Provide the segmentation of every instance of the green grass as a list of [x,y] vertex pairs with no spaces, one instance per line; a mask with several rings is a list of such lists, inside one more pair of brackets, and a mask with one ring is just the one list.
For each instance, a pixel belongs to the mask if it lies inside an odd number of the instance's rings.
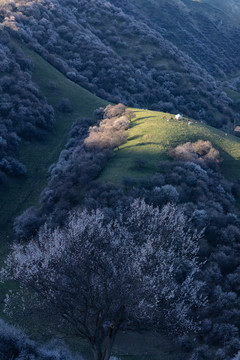
[[174,342],[172,338],[171,342],[168,337],[159,334],[154,332],[144,332],[140,333],[129,332],[120,334],[117,338],[114,350],[116,355],[120,355],[121,360],[177,360],[182,353],[179,348]]
[[[47,183],[47,172],[50,165],[57,161],[58,157],[66,142],[70,128],[76,118],[83,117],[91,117],[94,110],[100,106],[106,106],[107,102],[95,96],[68,79],[37,54],[14,40],[13,44],[24,51],[32,61],[34,66],[33,73],[33,81],[37,83],[41,91],[46,97],[49,104],[53,106],[55,110],[56,122],[53,132],[48,135],[45,141],[41,142],[23,143],[20,149],[18,158],[27,166],[28,171],[26,177],[22,179],[11,179],[6,187],[0,190],[0,219],[1,237],[0,258],[3,258],[8,250],[8,241],[12,236],[12,226],[14,218],[30,206],[38,205],[39,195]],[[61,97],[70,98],[73,109],[72,114],[63,114],[57,111],[58,102]],[[55,81],[56,88],[53,92],[49,87],[49,81]]]
[[239,107],[237,103],[240,101],[240,91],[236,91],[228,88],[223,88],[223,89],[226,93],[228,96],[229,97],[233,100],[233,106],[232,104],[233,111],[234,109],[237,113],[239,111]]
[[[230,135],[226,136],[224,132],[209,126],[196,122],[191,125],[185,120],[178,122],[174,120],[167,121],[164,117],[171,118],[170,114],[145,110],[135,110],[137,117],[132,123],[129,133],[128,140],[115,151],[115,155],[109,162],[107,166],[103,171],[100,177],[100,181],[109,181],[120,185],[123,175],[126,176],[137,178],[152,174],[155,170],[155,166],[159,161],[168,159],[168,151],[179,144],[200,139],[211,141],[214,147],[218,149],[223,160],[221,166],[223,172],[226,177],[231,180],[240,178],[240,139]],[[134,169],[134,160],[138,158],[142,158],[146,160],[148,165],[144,173],[138,171]]]

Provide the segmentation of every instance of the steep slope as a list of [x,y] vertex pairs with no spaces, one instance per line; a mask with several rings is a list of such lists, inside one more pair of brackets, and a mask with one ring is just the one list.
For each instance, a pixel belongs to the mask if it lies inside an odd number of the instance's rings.
[[142,19],[156,29],[167,39],[173,43],[213,75],[223,79],[230,74],[238,70],[240,66],[239,56],[240,36],[240,28],[238,19],[239,7],[236,2],[212,0],[195,1],[187,0],[176,0],[172,1],[166,0],[151,0],[147,1],[137,0],[124,1],[123,3],[118,0],[111,0],[120,7],[124,7],[125,11],[129,11]]
[[[106,106],[106,102],[83,89],[65,77],[58,71],[34,52],[28,49],[20,43],[14,41],[14,45],[18,48],[21,48],[32,61],[34,66],[33,73],[33,79],[55,110],[56,122],[53,132],[48,135],[44,142],[27,143],[27,142],[22,143],[19,155],[19,159],[26,164],[28,171],[26,177],[21,179],[11,179],[4,187],[0,189],[0,198],[1,206],[0,213],[1,240],[3,245],[2,250],[4,253],[4,245],[6,245],[6,236],[11,235],[13,221],[16,216],[30,206],[37,205],[40,193],[46,184],[48,168],[52,163],[56,161],[65,143],[72,124],[78,117],[91,117],[95,109],[100,106]],[[57,110],[60,97],[65,97],[70,99],[73,110],[71,113],[62,113]],[[55,84],[54,89],[49,88],[49,81]]]

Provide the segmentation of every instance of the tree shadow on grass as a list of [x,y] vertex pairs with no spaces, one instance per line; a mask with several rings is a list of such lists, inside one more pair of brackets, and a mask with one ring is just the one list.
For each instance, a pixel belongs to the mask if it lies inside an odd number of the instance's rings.
[[[161,144],[157,142],[141,142],[143,143],[139,143],[137,144],[124,146],[124,149],[135,148],[140,146],[151,145],[156,145],[160,146]],[[130,140],[129,138],[128,140]]]
[[131,128],[132,128],[136,126],[140,125],[144,122],[140,121],[142,122],[138,122],[138,119],[137,122],[131,122],[130,127]]
[[143,137],[143,135],[135,135],[127,139],[127,141],[135,140],[139,138]]
[[142,117],[134,119],[134,121],[145,120],[146,119],[153,118],[156,116],[145,116],[147,117]]
[[131,122],[131,126],[130,126],[131,128],[139,125],[143,123],[144,122],[140,120],[150,119],[148,118],[154,118],[154,116],[146,116],[148,117],[143,117],[135,119]]

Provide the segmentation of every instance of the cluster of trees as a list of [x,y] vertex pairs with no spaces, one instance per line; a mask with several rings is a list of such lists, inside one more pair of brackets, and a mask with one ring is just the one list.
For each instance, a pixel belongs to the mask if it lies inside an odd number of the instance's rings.
[[100,108],[97,113],[103,112],[104,119],[100,122],[98,126],[90,127],[89,132],[89,136],[84,140],[84,144],[89,148],[106,149],[113,149],[117,147],[127,139],[127,134],[126,130],[129,128],[131,119],[137,116],[130,110],[127,110],[125,105],[121,104],[114,106],[109,105],[104,109]]
[[92,127],[93,121],[90,119],[82,118],[77,120],[72,127],[66,147],[61,153],[58,162],[49,168],[49,179],[47,187],[43,191],[40,199],[41,209],[30,208],[17,218],[16,218],[14,226],[17,238],[21,240],[27,239],[32,235],[37,232],[39,228],[48,218],[53,226],[61,224],[65,221],[68,211],[79,203],[81,196],[81,189],[96,179],[107,162],[113,153],[113,149],[126,139],[127,134],[126,129],[129,127],[130,121],[135,115],[122,104],[114,105],[108,105],[105,109],[101,108],[94,113],[96,117],[101,118],[96,126]]
[[0,319],[0,356],[1,360],[25,360],[29,359],[34,360],[82,360],[82,357],[73,357],[67,349],[59,345],[52,343],[43,346],[36,343],[32,341],[24,334],[18,329],[14,327],[9,325]]
[[203,162],[212,163],[219,162],[220,160],[219,151],[215,149],[212,145],[210,141],[209,141],[198,140],[198,141],[193,143],[189,142],[185,143],[186,144],[179,145],[175,148],[169,151],[169,156],[175,159],[176,160],[180,160],[194,162]]
[[29,141],[43,139],[47,132],[52,129],[54,121],[54,115],[52,107],[47,104],[46,100],[41,94],[39,90],[31,80],[32,69],[32,65],[21,50],[16,50],[11,44],[10,38],[7,32],[0,28],[0,185],[7,181],[7,176],[23,176],[26,172],[26,167],[21,163],[16,158],[20,143],[22,139]]
[[181,112],[194,118],[204,120],[213,125],[220,127],[233,118],[233,113],[231,107],[232,102],[220,88],[213,77],[163,36],[163,32],[152,28],[142,21],[110,3],[99,1],[90,2],[86,0],[76,1],[59,0],[54,2],[54,7],[46,0],[40,3],[33,0],[26,6],[24,0],[17,0],[14,4],[10,3],[0,9],[0,15],[3,19],[2,26],[33,48],[69,78],[103,98],[116,103],[120,101],[132,106],[172,112]]

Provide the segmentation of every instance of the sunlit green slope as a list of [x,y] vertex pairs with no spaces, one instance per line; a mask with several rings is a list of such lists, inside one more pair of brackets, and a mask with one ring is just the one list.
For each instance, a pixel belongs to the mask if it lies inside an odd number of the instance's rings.
[[[122,145],[119,150],[116,150],[115,155],[110,161],[100,177],[101,181],[110,181],[119,184],[123,176],[138,177],[145,176],[154,172],[156,164],[161,160],[168,159],[168,151],[179,144],[189,141],[195,141],[199,139],[210,140],[214,146],[219,150],[223,161],[221,167],[224,174],[228,179],[235,179],[240,177],[240,139],[234,136],[225,133],[219,130],[192,120],[190,125],[187,118],[181,121],[176,121],[173,115],[157,112],[145,110],[135,110],[137,117],[129,130],[129,136],[127,142]],[[134,160],[140,158],[147,160],[147,166],[143,173],[134,169]]]

